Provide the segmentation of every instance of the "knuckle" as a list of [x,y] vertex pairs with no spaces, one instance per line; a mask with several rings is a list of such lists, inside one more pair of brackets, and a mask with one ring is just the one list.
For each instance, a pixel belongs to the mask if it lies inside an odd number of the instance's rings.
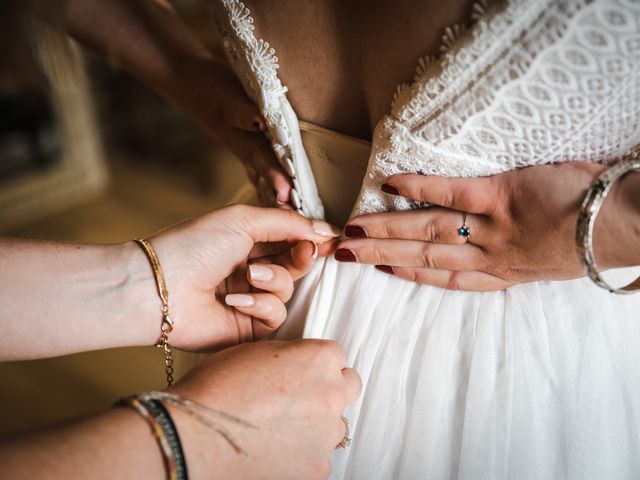
[[449,276],[446,288],[449,290],[462,290],[462,285],[460,281],[460,272],[455,272],[454,270]]
[[312,359],[313,362],[319,365],[332,365],[344,362],[344,352],[340,346],[336,342],[329,340],[323,340],[314,339],[308,340],[307,344],[308,353]]
[[435,243],[440,243],[441,239],[441,235],[439,226],[435,220],[426,220],[423,229],[425,238],[424,239],[425,241]]
[[223,208],[231,215],[232,218],[242,219],[251,217],[251,214],[254,207],[242,204],[233,204]]
[[382,250],[378,248],[373,248],[371,252],[371,257],[374,263],[378,265],[385,265],[390,262],[389,261],[388,255]]
[[449,189],[443,193],[441,199],[441,206],[445,207],[450,208],[457,202],[456,193],[452,190],[454,189]]
[[439,269],[436,261],[434,258],[432,250],[428,244],[427,245],[422,246],[418,254],[418,264],[430,269]]

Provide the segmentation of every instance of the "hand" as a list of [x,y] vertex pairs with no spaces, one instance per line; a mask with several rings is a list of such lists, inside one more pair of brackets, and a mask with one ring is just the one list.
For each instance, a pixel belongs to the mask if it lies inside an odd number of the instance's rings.
[[[367,215],[351,219],[346,229],[347,235],[355,238],[344,241],[338,247],[335,258],[377,265],[379,269],[408,280],[450,289],[469,290],[500,290],[515,284],[539,280],[559,280],[584,276],[576,254],[575,231],[579,209],[590,184],[605,167],[585,162],[529,167],[490,177],[478,178],[451,178],[416,175],[399,175],[390,177],[383,191],[434,204],[428,209]],[[597,262],[604,268],[634,264],[613,246],[621,246],[621,238],[634,240],[637,222],[623,221],[635,215],[607,214],[608,205],[623,204],[610,198],[601,214],[595,240],[595,250],[602,253]],[[471,233],[467,240],[457,233],[464,221]],[[638,250],[629,245],[627,251]]]
[[180,435],[187,461],[187,467],[192,478],[218,478],[305,479],[326,478],[331,471],[330,456],[347,431],[340,415],[345,407],[357,399],[361,389],[359,377],[353,370],[346,368],[343,350],[335,342],[318,340],[301,340],[292,342],[262,342],[234,347],[211,356],[198,365],[170,390],[175,393],[233,415],[258,426],[255,430],[225,423],[249,455],[238,454],[219,434],[195,421],[179,410],[171,409]]
[[248,98],[234,73],[228,68],[207,57],[195,57],[185,62],[180,75],[164,88],[164,95],[178,107],[194,119],[207,133],[230,149],[244,163],[249,179],[256,188],[264,205],[277,205],[282,208],[293,209],[290,197],[293,182],[278,162],[264,133],[266,126],[257,106]]
[[[225,479],[320,479],[329,476],[331,454],[346,432],[341,416],[343,409],[358,397],[361,389],[359,377],[352,369],[344,368],[345,356],[337,343],[321,340],[302,340],[291,342],[263,342],[238,346],[210,356],[195,367],[169,391],[237,417],[258,428],[250,428],[219,418],[215,419],[230,432],[247,455],[239,454],[220,434],[178,409],[168,406],[180,437],[190,478]],[[0,441],[0,455],[3,460],[3,475],[7,478],[50,479],[57,478],[160,478],[165,474],[157,443],[144,420],[131,409],[117,407],[98,415],[27,433],[22,433]]]
[[[170,296],[170,311],[175,324],[169,338],[174,347],[186,350],[200,350],[215,349],[261,338],[275,331],[286,318],[285,303],[293,292],[293,281],[306,273],[315,261],[315,243],[319,243],[319,253],[325,255],[332,249],[331,239],[339,234],[339,230],[324,222],[309,220],[292,211],[234,205],[172,227],[153,236],[150,240],[156,251],[165,275]],[[147,260],[137,245],[130,244],[127,248],[134,248],[136,277],[142,273],[146,279],[136,290],[136,297],[144,299],[149,343],[156,341],[159,332],[160,306]],[[264,257],[267,246],[257,242],[282,242],[298,243],[275,256]]]

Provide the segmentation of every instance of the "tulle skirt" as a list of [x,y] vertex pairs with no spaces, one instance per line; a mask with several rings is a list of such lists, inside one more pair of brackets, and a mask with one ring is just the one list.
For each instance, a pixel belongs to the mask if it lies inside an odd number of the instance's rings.
[[580,479],[640,479],[640,295],[613,295],[584,279],[560,282],[538,282],[513,287],[505,291],[485,293],[457,292],[413,284],[363,265],[337,263],[333,258],[319,261],[312,272],[299,283],[288,320],[278,333],[278,338],[306,337],[335,339],[346,349],[348,365],[355,367],[363,379],[363,395],[345,413],[352,426],[353,443],[348,449],[336,451],[333,461],[335,479]]

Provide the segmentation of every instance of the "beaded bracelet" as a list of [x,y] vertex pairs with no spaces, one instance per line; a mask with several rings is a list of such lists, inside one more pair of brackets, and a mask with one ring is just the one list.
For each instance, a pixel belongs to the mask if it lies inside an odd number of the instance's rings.
[[179,436],[174,423],[166,409],[159,400],[145,400],[132,396],[120,400],[116,405],[128,406],[134,409],[147,423],[160,448],[166,473],[167,480],[188,480],[188,475],[184,455]]

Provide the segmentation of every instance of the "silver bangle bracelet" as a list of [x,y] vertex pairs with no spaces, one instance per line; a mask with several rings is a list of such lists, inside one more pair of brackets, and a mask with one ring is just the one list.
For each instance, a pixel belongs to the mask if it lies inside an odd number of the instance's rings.
[[576,227],[576,241],[579,260],[591,280],[599,286],[613,293],[626,294],[633,293],[640,290],[640,277],[631,283],[621,288],[615,288],[602,278],[598,270],[593,249],[593,236],[596,218],[606,198],[616,181],[626,174],[632,171],[640,171],[640,149],[636,149],[631,153],[626,155],[617,163],[605,171],[592,183],[582,204]]

